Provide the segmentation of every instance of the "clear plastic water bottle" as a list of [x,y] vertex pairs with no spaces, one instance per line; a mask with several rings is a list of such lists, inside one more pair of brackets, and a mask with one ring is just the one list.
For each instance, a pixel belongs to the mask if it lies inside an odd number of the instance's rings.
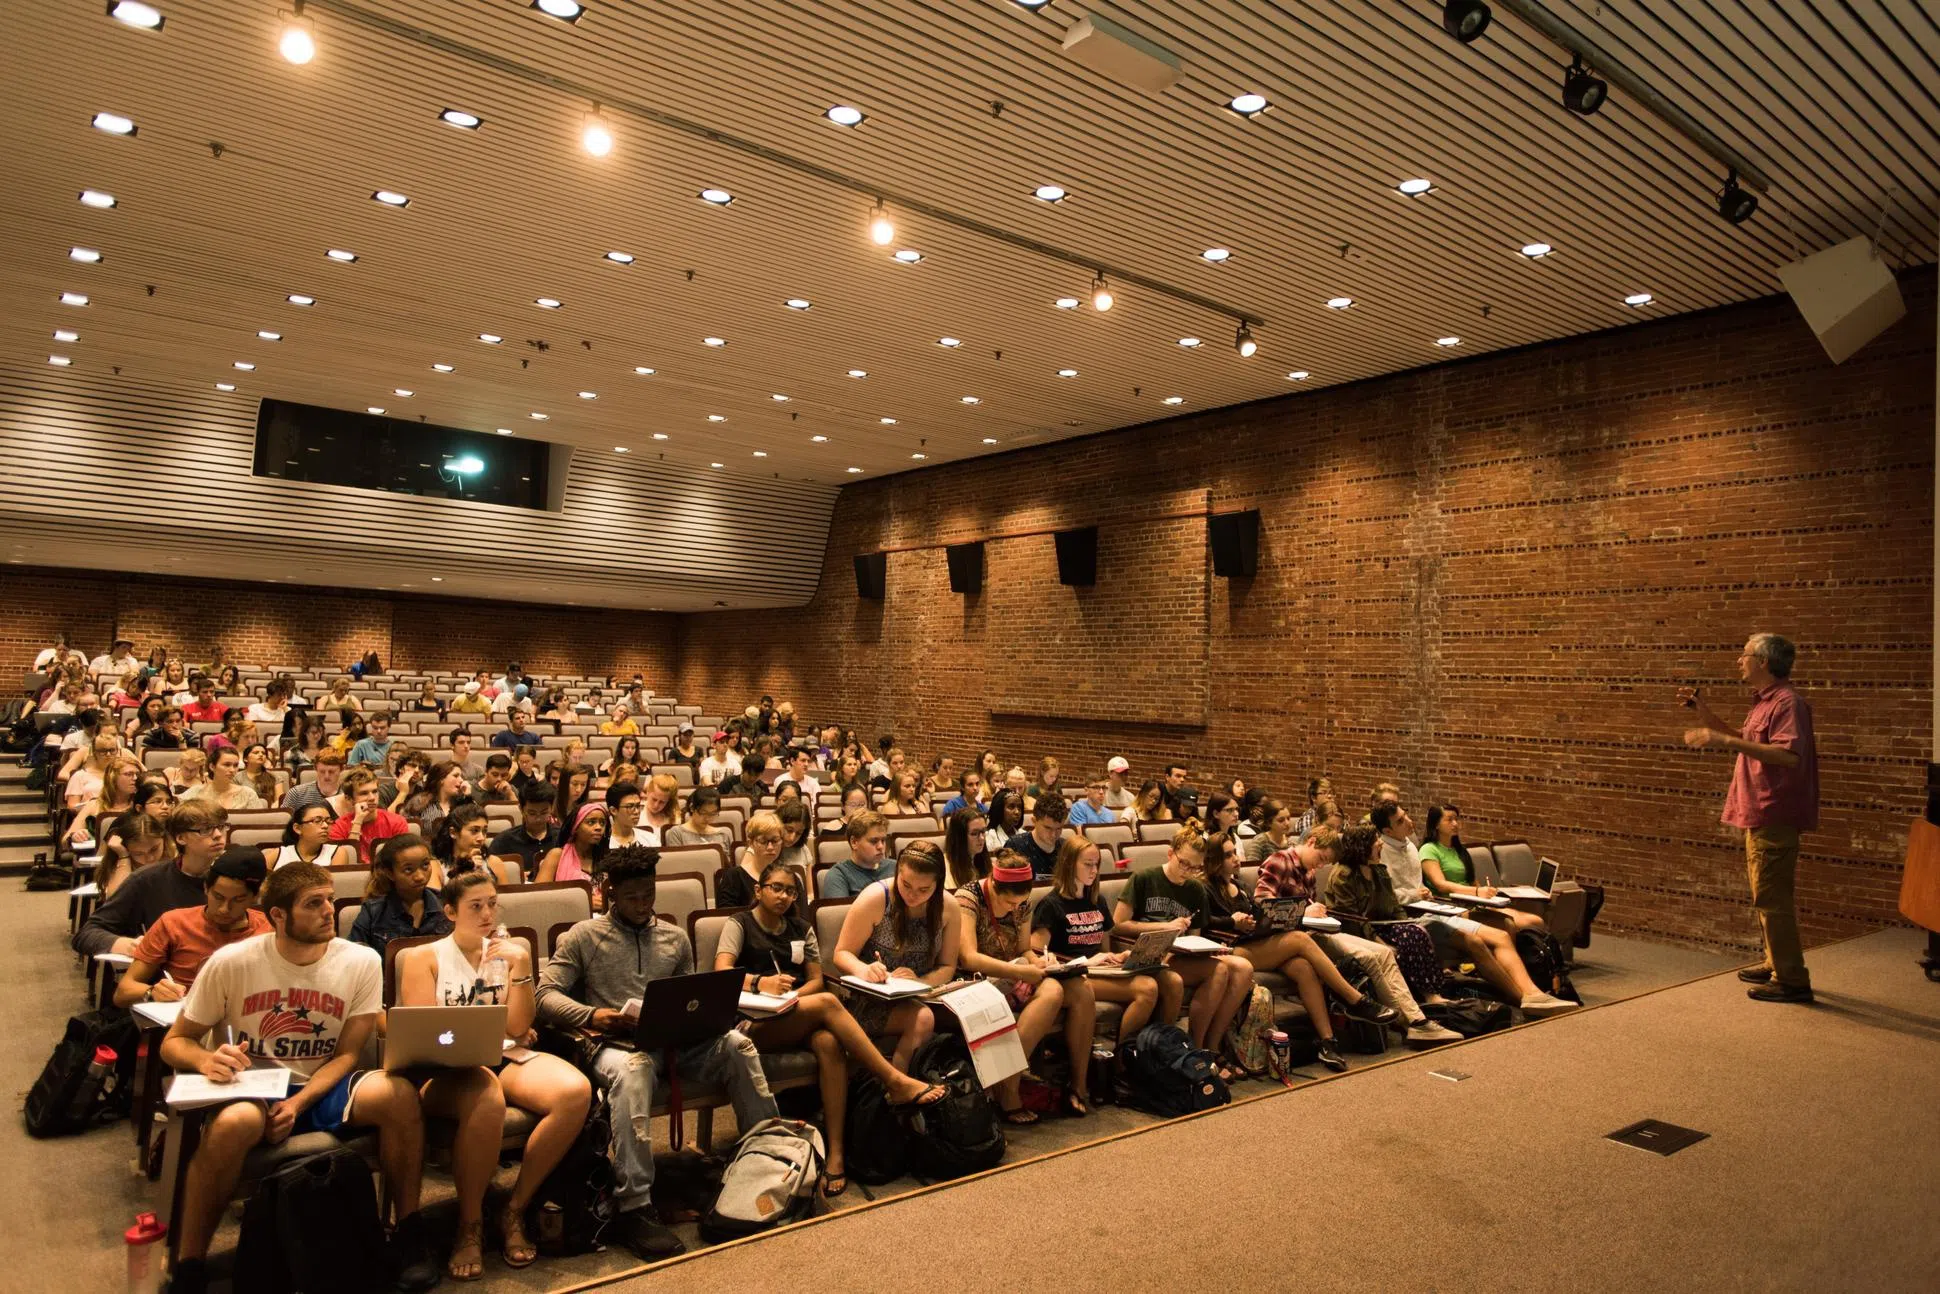
[[[480,979],[490,995],[488,1001],[482,997],[485,1004],[505,1004],[509,997],[509,965],[503,957],[487,957],[480,967]],[[510,934],[502,923],[493,932],[492,939],[508,939]]]
[[168,1231],[152,1212],[144,1212],[137,1215],[134,1224],[124,1232],[127,1258],[127,1294],[159,1294],[162,1288],[163,1262],[166,1251],[162,1243]]

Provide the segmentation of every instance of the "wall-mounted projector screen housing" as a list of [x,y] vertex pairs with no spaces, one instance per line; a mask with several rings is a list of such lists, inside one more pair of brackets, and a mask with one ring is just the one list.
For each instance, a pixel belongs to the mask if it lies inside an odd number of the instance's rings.
[[[428,497],[450,498],[543,510],[549,507],[549,479],[554,468],[552,446],[543,441],[498,436],[408,420],[266,399],[259,406],[254,459],[255,475]],[[558,463],[563,487],[564,461]]]

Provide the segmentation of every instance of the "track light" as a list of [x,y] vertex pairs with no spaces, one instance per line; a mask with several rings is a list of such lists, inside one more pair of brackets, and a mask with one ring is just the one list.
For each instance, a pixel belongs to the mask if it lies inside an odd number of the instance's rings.
[[279,52],[288,62],[298,65],[308,64],[315,57],[316,49],[311,21],[302,15],[302,4],[299,0],[293,11],[279,14],[282,21],[278,44]]
[[585,116],[582,126],[582,146],[589,155],[600,158],[608,156],[613,148],[613,136],[604,118],[597,109]]
[[870,237],[873,243],[880,246],[890,244],[895,239],[895,226],[888,215],[882,201],[878,200],[873,209],[869,229]]
[[1238,327],[1235,338],[1235,348],[1241,358],[1250,358],[1257,352],[1258,344],[1246,323],[1242,322]]
[[1718,196],[1717,205],[1720,216],[1734,225],[1745,223],[1755,212],[1758,205],[1758,197],[1740,187],[1735,169],[1728,172],[1725,183]]
[[1098,272],[1092,287],[1092,303],[1095,309],[1101,312],[1109,311],[1115,303],[1115,299],[1102,272]]
[[1492,21],[1492,12],[1489,6],[1481,0],[1446,0],[1443,7],[1442,25],[1447,33],[1463,44],[1472,43],[1484,33]]
[[1582,116],[1588,116],[1597,112],[1607,98],[1608,88],[1606,82],[1590,74],[1579,55],[1565,71],[1563,79],[1562,102],[1567,109]]

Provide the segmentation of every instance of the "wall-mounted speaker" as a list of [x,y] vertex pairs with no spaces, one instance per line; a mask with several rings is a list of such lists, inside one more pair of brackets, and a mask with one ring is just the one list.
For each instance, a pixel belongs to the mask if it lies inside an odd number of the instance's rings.
[[982,591],[984,575],[984,545],[981,540],[961,544],[949,545],[946,550],[951,592],[976,596]]
[[1094,526],[1074,530],[1054,532],[1054,537],[1060,584],[1076,586],[1093,586],[1096,581],[1098,528]]
[[1258,561],[1258,545],[1261,514],[1258,509],[1208,516],[1208,532],[1215,576],[1223,577],[1250,577],[1256,574]]
[[1906,307],[1891,269],[1876,255],[1871,240],[1861,235],[1778,269],[1779,278],[1835,365],[1843,361],[1904,315]]
[[880,602],[885,599],[887,553],[878,552],[855,555],[854,560],[855,576],[858,598]]

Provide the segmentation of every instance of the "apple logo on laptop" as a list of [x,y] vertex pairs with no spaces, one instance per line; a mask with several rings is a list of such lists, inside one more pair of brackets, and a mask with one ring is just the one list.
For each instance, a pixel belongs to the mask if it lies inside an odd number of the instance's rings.
[[448,1030],[440,1034],[437,1039],[439,1045],[445,1047],[449,1047],[453,1045],[455,1041],[455,1035],[454,1031]]

